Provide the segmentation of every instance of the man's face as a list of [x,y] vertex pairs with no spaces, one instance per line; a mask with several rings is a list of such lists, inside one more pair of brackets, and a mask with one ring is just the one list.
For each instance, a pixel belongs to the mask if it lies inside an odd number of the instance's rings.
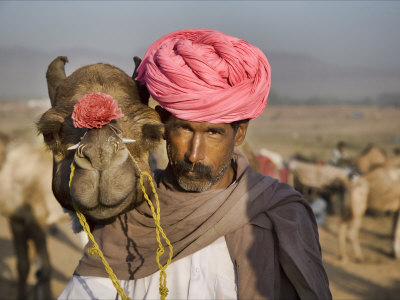
[[210,189],[227,187],[232,181],[234,172],[231,166],[231,161],[234,145],[238,145],[244,140],[243,129],[240,127],[236,133],[230,124],[221,123],[216,124],[205,122],[192,122],[179,119],[171,116],[166,125],[166,132],[167,148],[170,164],[179,184],[184,190],[194,192],[202,192]]

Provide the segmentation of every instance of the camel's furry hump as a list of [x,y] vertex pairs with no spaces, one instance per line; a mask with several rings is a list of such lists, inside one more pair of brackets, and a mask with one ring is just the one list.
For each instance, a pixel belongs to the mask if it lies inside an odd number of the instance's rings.
[[[0,187],[1,192],[0,199],[0,213],[7,217],[13,216],[17,217],[25,211],[21,207],[26,206],[30,206],[36,219],[43,225],[54,223],[63,215],[63,211],[55,199],[51,189],[52,167],[52,163],[50,155],[35,144],[23,142],[13,142],[8,145],[6,158],[0,172]],[[26,217],[22,215],[19,217]]]

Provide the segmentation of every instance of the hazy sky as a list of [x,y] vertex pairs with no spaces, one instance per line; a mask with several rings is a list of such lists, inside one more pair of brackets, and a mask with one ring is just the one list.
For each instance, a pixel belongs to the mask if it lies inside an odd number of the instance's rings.
[[325,62],[340,66],[371,67],[382,69],[400,69],[400,2],[396,1],[256,1],[117,1],[110,2],[81,1],[0,1],[0,47],[22,46],[26,48],[44,51],[61,51],[76,48],[94,48],[108,53],[113,52],[124,55],[142,55],[152,41],[169,32],[183,28],[208,28],[220,30],[248,41],[260,47],[266,54],[279,51],[308,54]]

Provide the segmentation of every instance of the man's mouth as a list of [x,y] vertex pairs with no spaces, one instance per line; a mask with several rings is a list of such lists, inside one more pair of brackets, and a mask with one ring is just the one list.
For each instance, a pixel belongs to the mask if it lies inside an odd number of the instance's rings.
[[204,178],[205,177],[204,175],[194,171],[185,172],[187,173],[183,175],[183,176],[193,180],[196,179],[198,179],[199,180]]

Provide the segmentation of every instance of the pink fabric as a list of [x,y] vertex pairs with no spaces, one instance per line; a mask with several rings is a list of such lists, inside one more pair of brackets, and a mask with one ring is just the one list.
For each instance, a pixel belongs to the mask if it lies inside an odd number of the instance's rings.
[[261,50],[244,41],[217,31],[201,29],[186,29],[171,33],[157,40],[147,51],[138,69],[138,75],[136,79],[145,84],[153,98],[163,107],[178,118],[191,121],[218,123],[228,123],[244,119],[254,119],[262,112],[266,105],[271,81],[271,70],[267,59]]

